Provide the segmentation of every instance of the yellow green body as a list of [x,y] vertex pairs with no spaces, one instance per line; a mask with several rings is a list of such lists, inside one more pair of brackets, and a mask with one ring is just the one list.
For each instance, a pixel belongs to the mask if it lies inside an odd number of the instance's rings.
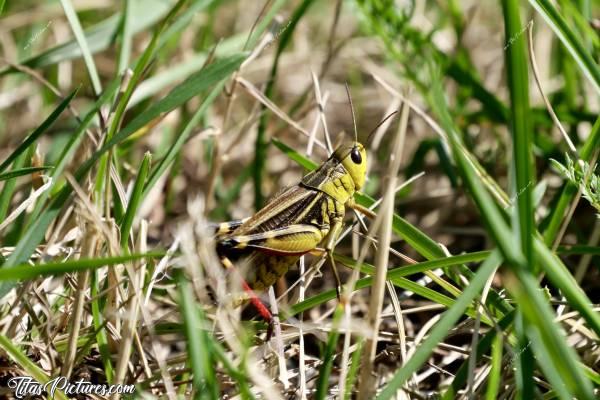
[[[358,141],[339,146],[328,160],[315,170],[305,176],[299,184],[288,188],[270,200],[267,205],[247,220],[222,223],[217,231],[217,250],[222,257],[233,258],[243,258],[250,266],[246,280],[253,290],[262,290],[272,285],[304,254],[323,244],[332,261],[332,250],[341,230],[346,204],[352,201],[354,193],[363,186],[366,176],[366,153],[364,147]],[[339,280],[334,269],[338,286]]]

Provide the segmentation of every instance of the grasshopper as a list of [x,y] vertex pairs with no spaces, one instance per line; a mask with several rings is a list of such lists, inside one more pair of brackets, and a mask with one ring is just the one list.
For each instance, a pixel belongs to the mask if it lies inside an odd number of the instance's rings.
[[[262,291],[274,284],[303,255],[317,249],[319,245],[323,245],[333,271],[336,282],[336,292],[339,300],[341,284],[333,256],[334,247],[342,230],[346,207],[352,208],[370,217],[374,214],[354,202],[354,193],[362,188],[366,180],[367,156],[365,148],[357,139],[356,121],[348,87],[346,86],[354,124],[355,140],[339,146],[321,166],[304,176],[298,184],[287,188],[274,197],[260,210],[253,216],[243,220],[220,223],[216,230],[217,251],[227,269],[233,267],[230,257],[243,258],[251,266],[249,274],[243,284],[257,310],[266,320],[270,320],[270,314],[252,292]],[[390,117],[396,113],[394,111],[379,123],[369,136]]]
[[361,143],[355,141],[340,145],[321,166],[303,177],[300,183],[285,189],[273,198],[259,211],[253,216],[244,220],[226,222],[219,224],[216,236],[217,252],[224,260],[224,264],[231,265],[228,256],[245,256],[252,268],[246,281],[253,290],[263,290],[274,284],[303,255],[323,244],[334,273],[336,281],[336,289],[339,298],[340,281],[333,258],[333,249],[342,229],[346,205],[355,208],[360,208],[354,203],[353,194],[363,186],[366,178],[366,166],[367,158],[365,148]]

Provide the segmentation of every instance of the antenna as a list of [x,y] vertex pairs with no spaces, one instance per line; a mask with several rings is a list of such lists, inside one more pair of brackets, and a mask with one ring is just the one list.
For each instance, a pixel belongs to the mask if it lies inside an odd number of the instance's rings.
[[369,133],[366,143],[368,144],[372,136],[377,130],[381,125],[382,125],[389,119],[393,116],[399,112],[396,110],[387,115],[382,121],[377,124],[373,130]]
[[350,90],[347,82],[345,82],[345,86],[350,106],[353,122],[355,137],[355,141],[358,142],[358,138],[356,121],[354,109],[350,93]]

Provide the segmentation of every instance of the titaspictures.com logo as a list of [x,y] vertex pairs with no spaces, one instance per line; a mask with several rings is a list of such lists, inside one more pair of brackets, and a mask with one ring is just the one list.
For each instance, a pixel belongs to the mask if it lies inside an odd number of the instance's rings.
[[37,395],[40,396],[46,394],[51,398],[55,398],[55,394],[60,391],[66,395],[71,396],[81,394],[89,394],[103,396],[109,396],[115,394],[133,394],[135,390],[135,385],[117,384],[113,385],[105,384],[95,384],[81,379],[77,381],[71,382],[65,377],[60,376],[52,379],[43,384],[40,383],[30,376],[17,376],[9,379],[7,383],[9,388],[13,391],[16,398],[21,399],[27,396]]

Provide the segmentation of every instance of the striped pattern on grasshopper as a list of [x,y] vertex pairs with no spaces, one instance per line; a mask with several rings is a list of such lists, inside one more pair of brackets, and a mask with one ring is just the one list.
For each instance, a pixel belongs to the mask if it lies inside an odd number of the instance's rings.
[[332,255],[333,249],[342,229],[346,206],[355,207],[352,195],[364,185],[366,174],[366,151],[361,143],[355,141],[339,146],[333,153],[320,167],[303,177],[300,183],[285,189],[273,198],[253,216],[244,220],[221,223],[216,234],[217,251],[227,267],[231,265],[230,259],[244,258],[251,268],[245,280],[253,290],[263,290],[274,284],[303,255],[313,250],[320,245],[324,246],[333,269],[339,296],[340,282]]

